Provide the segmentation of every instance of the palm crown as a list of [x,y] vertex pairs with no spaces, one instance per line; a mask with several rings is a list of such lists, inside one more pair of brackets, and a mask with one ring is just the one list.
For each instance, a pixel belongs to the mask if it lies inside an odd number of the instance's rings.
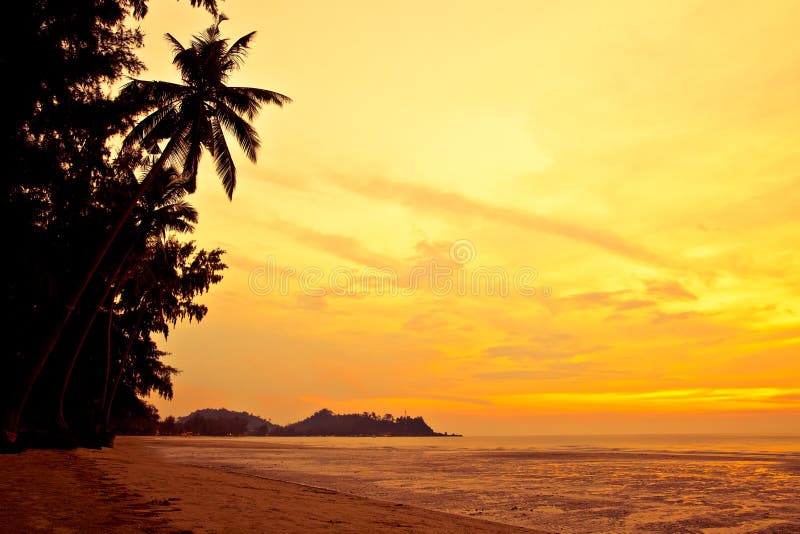
[[198,166],[203,148],[209,151],[215,160],[216,170],[230,199],[236,186],[236,168],[223,130],[232,134],[250,160],[255,161],[260,142],[259,136],[249,122],[255,117],[262,105],[271,103],[281,106],[292,101],[289,97],[270,90],[226,85],[231,73],[240,67],[256,32],[250,32],[228,46],[228,40],[221,37],[219,25],[226,18],[221,14],[212,26],[192,39],[190,46],[185,47],[171,34],[166,34],[175,54],[173,61],[181,73],[183,84],[158,81],[133,80],[123,88],[122,96],[149,114],[131,130],[125,141],[126,146],[138,143],[141,148],[151,152],[159,150],[158,142],[169,140],[161,155],[161,165],[172,164],[181,169],[188,193],[195,191]]

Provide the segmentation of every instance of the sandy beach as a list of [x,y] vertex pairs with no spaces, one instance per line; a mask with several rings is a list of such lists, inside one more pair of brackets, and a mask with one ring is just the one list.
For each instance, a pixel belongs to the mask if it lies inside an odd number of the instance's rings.
[[320,531],[351,532],[454,532],[473,533],[532,532],[524,529],[460,516],[339,493],[324,489],[199,467],[179,465],[165,461],[139,440],[119,437],[114,449],[63,451],[33,450],[17,455],[0,455],[0,501],[4,510],[0,517],[0,532],[92,532],[107,531],[130,532],[297,532]]

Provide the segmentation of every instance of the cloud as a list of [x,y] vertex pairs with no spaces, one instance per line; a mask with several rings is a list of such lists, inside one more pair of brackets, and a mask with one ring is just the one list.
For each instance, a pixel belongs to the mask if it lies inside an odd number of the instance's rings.
[[674,298],[688,300],[697,300],[697,296],[689,291],[679,283],[675,281],[646,281],[647,293],[651,295],[659,297]]
[[423,240],[418,242],[414,246],[415,254],[408,259],[419,265],[423,265],[428,264],[432,259],[439,265],[459,268],[460,264],[456,263],[451,255],[451,251],[454,241],[436,240]]
[[382,254],[370,251],[356,239],[343,235],[323,233],[313,229],[295,224],[284,220],[275,220],[269,227],[284,234],[289,235],[307,245],[312,245],[316,248],[343,259],[349,260],[362,265],[371,266],[387,266],[397,264],[396,260]]
[[569,350],[550,347],[546,348],[538,347],[534,345],[501,345],[486,348],[483,352],[484,355],[493,358],[506,358],[516,360],[552,360],[565,359],[573,356],[574,352]]
[[538,380],[552,377],[545,370],[512,370],[510,371],[492,372],[476,374],[473,377],[480,380]]
[[628,311],[656,306],[657,302],[650,300],[632,299],[630,300],[625,300],[616,305],[616,311]]
[[629,294],[630,290],[619,290],[615,291],[598,291],[594,292],[578,293],[559,298],[554,301],[560,304],[565,304],[569,307],[579,308],[616,306],[621,296]]
[[403,204],[415,209],[458,217],[479,217],[491,222],[500,222],[510,224],[526,230],[531,230],[560,236],[595,246],[608,252],[651,265],[662,266],[667,264],[666,260],[653,253],[610,232],[594,229],[512,208],[493,205],[477,201],[459,193],[443,191],[423,185],[375,178],[365,182],[352,179],[336,174],[331,179],[345,190],[374,199],[387,200]]
[[562,342],[574,339],[574,335],[565,333],[557,332],[551,332],[549,333],[538,334],[530,337],[529,340],[532,343],[555,343]]
[[541,404],[552,403],[562,406],[566,404],[589,406],[616,406],[628,409],[640,410],[646,407],[653,410],[660,409],[672,410],[689,408],[695,410],[701,407],[706,410],[739,410],[746,408],[757,410],[771,409],[774,399],[786,399],[777,401],[792,405],[796,403],[799,391],[795,389],[763,388],[702,388],[642,391],[552,392],[537,392],[522,394],[516,394],[494,397],[496,404],[505,404],[511,401]]
[[[650,301],[638,299],[627,299],[626,297],[633,292],[630,290],[618,290],[614,291],[601,291],[578,293],[557,298],[552,298],[545,301],[546,305],[557,312],[577,310],[588,310],[604,308],[613,308],[617,311],[626,311],[655,305],[655,303]],[[619,315],[615,313],[614,316]]]
[[354,411],[363,410],[363,406],[374,406],[378,405],[389,406],[393,405],[402,406],[406,405],[415,406],[428,404],[432,401],[442,401],[447,403],[466,404],[482,406],[488,406],[494,404],[490,399],[458,396],[427,394],[404,397],[373,397],[369,396],[357,397],[344,393],[340,395],[318,396],[304,396],[300,397],[304,402],[321,407],[329,407],[340,413],[350,413]]
[[[625,289],[613,291],[601,291],[578,293],[555,299],[549,299],[549,303],[559,310],[580,310],[602,308],[612,308],[616,311],[608,318],[613,319],[623,317],[623,312],[656,307],[659,302],[651,298],[635,297],[632,290]],[[646,295],[652,297],[660,297],[670,299],[694,300],[698,298],[677,282],[660,282],[652,281],[647,283]],[[657,322],[669,320],[668,314],[659,313],[660,317]]]
[[800,404],[800,392],[796,392],[794,393],[788,393],[775,395],[765,399],[765,401],[773,403],[784,404]]
[[294,299],[297,308],[310,311],[319,311],[327,309],[327,302],[325,298],[321,296],[313,296],[301,294],[296,294]]
[[502,345],[489,347],[483,350],[482,354],[491,358],[505,358],[515,360],[533,360],[544,361],[565,360],[580,355],[588,354],[606,349],[606,346],[598,345],[586,347],[570,347],[563,343],[545,343],[535,343],[520,345]]
[[617,376],[624,373],[602,368],[602,363],[593,361],[550,361],[535,370],[529,368],[480,373],[473,375],[474,378],[482,380],[549,380],[570,378],[582,375],[590,372],[594,378],[601,376]]
[[429,332],[447,327],[450,324],[446,320],[440,317],[436,317],[436,313],[432,311],[416,315],[403,324],[403,328],[407,330],[425,332]]
[[796,341],[800,341],[800,327],[794,326],[782,327],[767,331],[754,333],[754,339],[761,341],[782,341],[787,342]]
[[652,324],[663,324],[678,321],[683,321],[703,317],[707,314],[693,311],[688,311],[672,313],[657,311],[651,321]]

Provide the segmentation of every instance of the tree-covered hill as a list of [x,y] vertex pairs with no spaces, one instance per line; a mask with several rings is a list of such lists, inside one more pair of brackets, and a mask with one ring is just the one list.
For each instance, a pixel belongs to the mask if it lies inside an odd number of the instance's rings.
[[186,416],[176,418],[168,418],[161,424],[160,433],[165,434],[175,434],[190,433],[200,435],[218,436],[237,435],[247,435],[262,436],[271,433],[277,426],[258,416],[245,412],[237,412],[228,410],[224,408],[216,409],[207,408],[195,411]]
[[325,408],[303,420],[284,426],[275,425],[269,421],[246,412],[236,412],[222,409],[200,409],[180,418],[168,417],[159,425],[159,433],[166,435],[190,433],[195,435],[224,436],[268,435],[277,436],[444,436],[449,435],[435,432],[421,417],[403,416],[396,418],[389,414],[381,415],[365,412],[358,414],[337,414]]
[[413,417],[403,416],[395,418],[390,414],[381,415],[373,413],[364,412],[359,414],[336,414],[327,409],[323,409],[303,420],[275,430],[275,434],[282,435],[321,436],[387,435],[394,436],[434,436],[443,435],[436,432],[426,423],[422,417]]

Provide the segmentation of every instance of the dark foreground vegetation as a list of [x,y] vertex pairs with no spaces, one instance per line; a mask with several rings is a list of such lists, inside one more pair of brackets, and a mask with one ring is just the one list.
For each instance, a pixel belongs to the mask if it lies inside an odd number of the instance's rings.
[[233,197],[237,172],[228,146],[229,139],[239,144],[250,159],[255,160],[260,138],[249,123],[263,104],[289,103],[288,97],[267,90],[228,86],[229,75],[241,66],[254,33],[232,42],[222,38],[216,0],[190,0],[191,4],[206,9],[214,22],[187,44],[168,34],[182,83],[133,80],[143,67],[135,53],[142,43],[137,21],[147,14],[148,0],[40,0],[10,3],[5,13],[0,58],[6,82],[1,85],[6,108],[2,122],[5,155],[1,173],[0,212],[9,250],[2,284],[6,315],[0,373],[0,451],[15,451],[27,446],[101,445],[110,441],[117,430],[131,431],[156,417],[155,409],[141,400],[151,393],[172,396],[172,376],[178,371],[164,362],[167,355],[157,347],[155,335],[167,336],[180,320],[201,321],[208,310],[196,299],[221,280],[223,250],[204,250],[186,238],[199,220],[187,197],[195,190],[201,154],[210,154],[227,197]]
[[140,434],[225,436],[399,436],[447,436],[448,434],[437,433],[420,417],[401,416],[396,418],[389,414],[382,415],[364,412],[359,414],[336,414],[327,409],[322,409],[304,420],[284,426],[278,425],[246,412],[234,412],[224,409],[200,409],[186,416],[175,419],[172,415],[160,423],[152,416],[146,424],[141,422],[129,430],[129,433]]

